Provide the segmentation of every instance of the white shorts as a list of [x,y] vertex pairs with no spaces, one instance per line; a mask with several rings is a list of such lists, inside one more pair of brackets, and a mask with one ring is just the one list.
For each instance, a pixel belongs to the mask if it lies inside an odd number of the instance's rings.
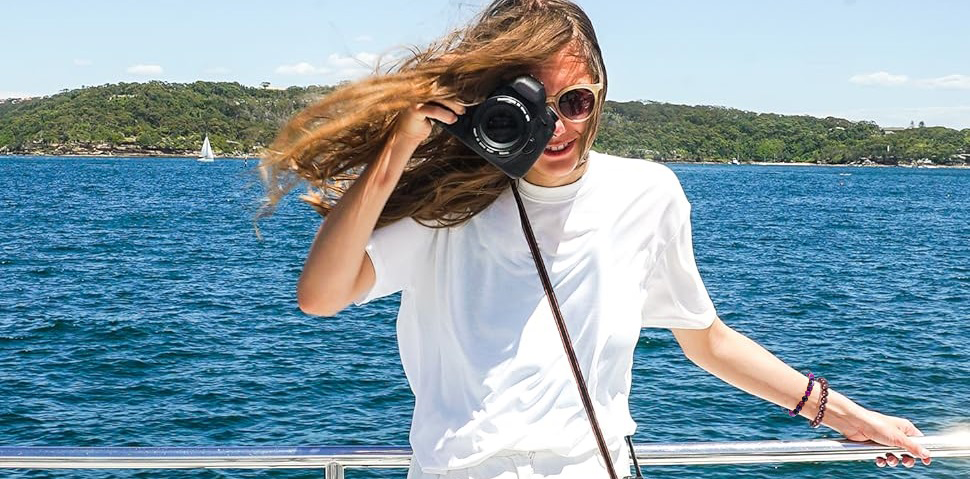
[[[546,452],[503,451],[470,468],[453,470],[445,474],[430,474],[422,471],[416,461],[412,460],[407,479],[586,479],[608,479],[609,475],[598,451],[579,457],[565,457]],[[624,444],[620,452],[614,453],[614,463],[618,476],[622,478],[630,475],[630,460],[627,448]]]

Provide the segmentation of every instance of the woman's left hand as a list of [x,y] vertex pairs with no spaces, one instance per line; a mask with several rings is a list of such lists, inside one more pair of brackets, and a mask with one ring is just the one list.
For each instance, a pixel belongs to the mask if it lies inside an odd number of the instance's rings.
[[848,426],[839,431],[848,439],[855,441],[863,441],[870,440],[885,445],[906,449],[911,455],[903,454],[901,459],[892,453],[876,458],[875,462],[878,467],[894,467],[901,463],[904,467],[911,468],[917,463],[915,457],[919,457],[924,465],[931,465],[930,451],[911,440],[910,436],[922,436],[924,434],[907,419],[885,415],[877,412],[860,408],[861,412],[856,416],[848,418]]

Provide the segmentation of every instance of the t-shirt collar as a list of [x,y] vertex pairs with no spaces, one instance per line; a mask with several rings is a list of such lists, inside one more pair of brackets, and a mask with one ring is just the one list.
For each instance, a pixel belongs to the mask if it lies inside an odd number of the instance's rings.
[[593,168],[595,152],[590,151],[587,162],[586,170],[582,176],[574,182],[565,185],[553,187],[546,187],[530,183],[523,178],[518,178],[517,183],[520,193],[525,197],[536,202],[551,203],[566,201],[576,197],[578,195],[590,174]]

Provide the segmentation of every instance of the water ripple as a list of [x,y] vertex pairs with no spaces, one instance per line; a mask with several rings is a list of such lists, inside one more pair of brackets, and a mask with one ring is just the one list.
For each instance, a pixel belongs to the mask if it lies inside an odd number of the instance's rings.
[[[394,318],[399,298],[392,296],[326,319],[301,315],[292,295],[305,253],[320,220],[291,197],[276,216],[260,225],[265,241],[258,241],[251,228],[259,193],[241,163],[226,161],[204,166],[182,160],[0,159],[0,273],[0,444],[71,446],[374,444],[406,444],[413,400],[399,363]],[[970,197],[970,172],[947,170],[674,166],[693,205],[695,256],[723,320],[760,343],[794,367],[824,373],[836,389],[870,408],[912,418],[927,434],[959,424],[970,389]],[[696,441],[839,437],[833,430],[812,430],[774,406],[730,387],[686,361],[669,331],[643,330],[636,351],[631,407],[639,426],[637,441]],[[851,477],[879,479],[887,473],[863,463],[648,468],[650,475],[674,478]],[[4,471],[2,477],[158,477],[157,471]],[[172,478],[319,477],[319,471],[181,471]],[[907,478],[964,477],[965,464],[940,459],[931,469],[906,471]],[[402,471],[353,471],[353,477],[402,477]],[[45,199],[53,195],[62,199],[54,209]]]

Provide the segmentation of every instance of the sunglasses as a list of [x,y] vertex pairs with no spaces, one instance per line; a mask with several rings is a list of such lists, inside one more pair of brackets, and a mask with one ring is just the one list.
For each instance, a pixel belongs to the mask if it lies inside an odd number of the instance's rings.
[[579,84],[570,86],[562,90],[554,97],[548,97],[547,102],[561,119],[573,122],[582,122],[587,120],[591,116],[595,109],[596,105],[596,101],[603,87],[602,83],[596,84]]

